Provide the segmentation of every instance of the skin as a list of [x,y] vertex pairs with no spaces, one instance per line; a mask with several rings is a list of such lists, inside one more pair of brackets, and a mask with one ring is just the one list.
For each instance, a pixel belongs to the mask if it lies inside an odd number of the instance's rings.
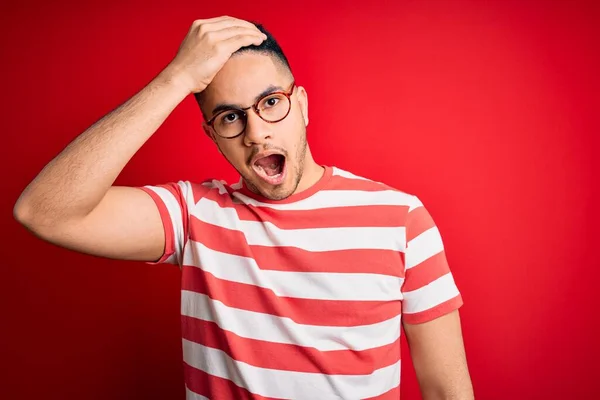
[[[194,21],[173,61],[145,87],[126,102],[84,131],[42,169],[22,192],[13,209],[15,219],[42,240],[79,252],[102,257],[125,260],[156,261],[164,252],[165,236],[159,212],[154,202],[145,192],[133,187],[115,186],[114,181],[131,158],[154,133],[179,103],[192,93],[202,93],[204,109],[209,110],[219,102],[236,103],[244,107],[252,104],[256,95],[272,84],[287,88],[292,81],[289,72],[270,57],[263,54],[241,53],[231,56],[242,47],[260,43],[266,38],[255,26],[245,21],[225,16]],[[282,199],[308,188],[322,176],[323,170],[313,159],[305,137],[308,123],[308,101],[305,88],[297,87],[292,97],[292,109],[286,120],[270,125],[249,111],[247,133],[234,140],[221,139],[205,126],[205,130],[222,154],[243,177],[250,189],[272,199]],[[427,323],[404,326],[414,365],[424,399],[473,399],[473,393],[465,358],[458,310]],[[270,148],[280,149],[286,153],[289,173],[284,183],[277,187],[261,182],[248,165],[248,160],[255,152]]]
[[[221,153],[243,178],[250,190],[272,200],[282,200],[293,194],[304,190],[316,183],[325,170],[314,161],[306,140],[306,128],[308,124],[308,99],[306,91],[302,86],[297,86],[291,97],[291,110],[286,118],[276,123],[270,123],[263,120],[251,110],[247,110],[248,116],[245,133],[233,139],[221,138],[204,121],[203,128],[206,133],[216,145]],[[252,52],[244,52],[233,56],[217,74],[202,96],[201,106],[204,114],[209,119],[213,116],[212,111],[218,104],[236,104],[244,108],[253,104],[257,96],[271,85],[287,91],[294,79],[289,71],[273,56]],[[258,152],[276,148],[285,154],[287,173],[283,183],[276,186],[268,184],[258,176],[249,161]]]
[[423,399],[428,400],[474,400],[474,392],[466,358],[459,311],[457,310],[430,321],[419,324],[403,324],[411,357]]

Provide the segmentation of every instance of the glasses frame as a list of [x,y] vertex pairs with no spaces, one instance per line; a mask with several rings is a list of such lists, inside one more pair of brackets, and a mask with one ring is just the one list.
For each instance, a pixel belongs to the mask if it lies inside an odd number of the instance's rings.
[[[268,123],[278,123],[288,116],[292,107],[291,97],[293,94],[296,87],[295,79],[291,84],[291,88],[287,91],[274,91],[263,96],[251,106],[244,108],[231,108],[223,110],[214,115],[207,123],[218,136],[225,139],[235,139],[245,132],[247,125],[248,114],[245,110],[253,109],[256,114],[264,121]],[[265,120],[261,115],[258,106],[263,99],[276,94],[282,94],[287,98],[289,106],[288,110],[284,116],[278,120],[272,121]],[[244,118],[244,127],[241,132],[234,136],[228,137],[220,135],[214,127],[214,123],[217,118],[225,112],[238,111],[242,113]]]

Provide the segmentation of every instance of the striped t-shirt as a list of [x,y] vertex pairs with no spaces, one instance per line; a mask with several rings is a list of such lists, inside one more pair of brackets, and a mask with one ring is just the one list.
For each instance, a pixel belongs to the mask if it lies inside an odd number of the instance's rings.
[[195,183],[184,181],[142,188],[155,200],[161,214],[166,236],[165,253],[158,262],[176,264],[182,268],[181,302],[183,354],[187,399],[311,399],[398,399],[400,395],[401,319],[408,323],[426,322],[462,306],[462,299],[449,268],[440,234],[431,216],[417,197],[335,167],[325,167],[325,173],[315,185],[282,201],[272,201],[254,194],[240,181],[232,186],[217,180]]

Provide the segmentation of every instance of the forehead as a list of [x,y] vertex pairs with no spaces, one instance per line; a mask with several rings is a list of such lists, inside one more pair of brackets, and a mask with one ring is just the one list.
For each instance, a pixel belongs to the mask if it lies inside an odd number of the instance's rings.
[[216,75],[204,93],[204,108],[209,112],[217,105],[223,103],[229,103],[247,106],[253,103],[256,96],[270,86],[288,87],[291,83],[291,76],[279,62],[269,55],[252,52],[244,53],[236,54],[230,58]]

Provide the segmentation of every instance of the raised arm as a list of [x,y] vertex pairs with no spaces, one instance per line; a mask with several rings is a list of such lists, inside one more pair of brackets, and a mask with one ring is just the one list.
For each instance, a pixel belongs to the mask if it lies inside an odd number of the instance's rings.
[[77,251],[111,258],[153,261],[161,257],[165,242],[162,224],[158,210],[150,196],[137,188],[113,186],[115,180],[132,157],[155,132],[178,104],[189,94],[203,91],[232,54],[241,47],[260,43],[266,38],[253,24],[229,17],[221,17],[211,19],[194,21],[174,60],[150,83],[126,102],[83,132],[47,165],[24,190],[14,206],[14,216],[22,224],[39,237],[54,244]]

